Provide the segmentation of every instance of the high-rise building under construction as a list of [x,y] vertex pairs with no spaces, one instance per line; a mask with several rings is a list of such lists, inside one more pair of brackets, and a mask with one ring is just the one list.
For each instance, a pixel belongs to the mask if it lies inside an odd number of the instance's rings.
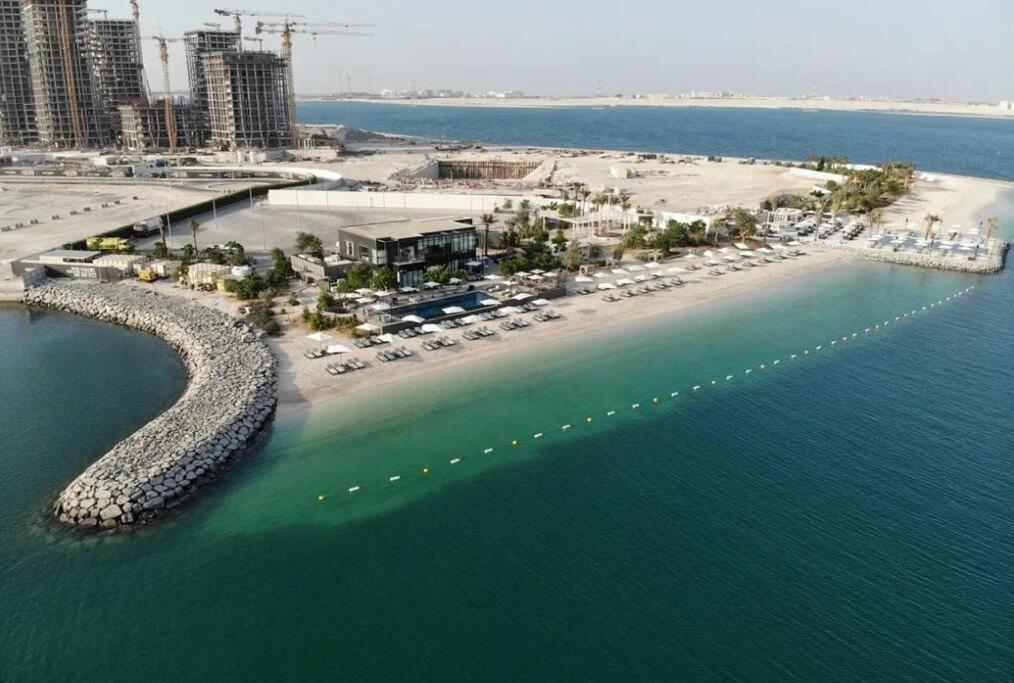
[[20,146],[34,143],[36,139],[34,109],[31,88],[31,79],[23,30],[21,10],[22,0],[0,0],[0,145]]
[[288,115],[289,85],[287,61],[271,52],[210,52],[203,58],[208,97],[207,103],[210,123],[210,145],[221,148],[234,149],[253,147],[262,148],[279,148],[289,146],[291,129]]
[[108,122],[97,100],[92,70],[89,60],[89,36],[86,0],[24,0],[22,7],[23,28],[27,47],[38,144],[53,148],[98,147],[109,141]]

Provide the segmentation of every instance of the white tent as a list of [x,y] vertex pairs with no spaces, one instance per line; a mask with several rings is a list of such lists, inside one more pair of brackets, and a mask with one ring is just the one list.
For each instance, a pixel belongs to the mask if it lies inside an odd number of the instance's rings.
[[377,325],[372,323],[367,322],[359,325],[355,329],[366,332],[376,332],[381,328]]
[[402,322],[408,322],[418,324],[425,322],[425,319],[420,316],[416,315],[407,315],[401,318]]
[[446,307],[441,310],[447,315],[451,315],[464,313],[465,309],[459,306],[449,306],[451,307]]
[[408,294],[409,293],[416,293],[420,290],[414,287],[403,287],[399,289],[399,292]]
[[333,338],[331,335],[326,334],[322,332],[318,332],[311,334],[307,335],[306,338],[319,343],[322,343],[329,340]]
[[329,355],[334,355],[353,352],[348,347],[340,344],[335,344],[327,347],[326,352]]

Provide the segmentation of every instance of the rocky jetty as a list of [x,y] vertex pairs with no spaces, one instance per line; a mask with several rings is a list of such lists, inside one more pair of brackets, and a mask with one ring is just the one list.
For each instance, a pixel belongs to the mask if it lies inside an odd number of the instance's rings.
[[131,286],[73,282],[49,283],[26,292],[24,300],[27,305],[56,309],[136,329],[162,338],[180,353],[189,371],[189,386],[175,405],[120,443],[85,470],[58,495],[53,512],[61,522],[82,527],[105,528],[127,527],[151,520],[221,472],[231,459],[244,450],[271,418],[276,405],[277,369],[275,357],[249,324],[187,300]]
[[866,259],[874,261],[977,274],[990,274],[1003,271],[1008,245],[1004,243],[993,249],[991,254],[972,260],[958,256],[945,256],[935,253],[904,251],[896,251],[885,248],[873,248],[858,246],[843,246],[842,249]]

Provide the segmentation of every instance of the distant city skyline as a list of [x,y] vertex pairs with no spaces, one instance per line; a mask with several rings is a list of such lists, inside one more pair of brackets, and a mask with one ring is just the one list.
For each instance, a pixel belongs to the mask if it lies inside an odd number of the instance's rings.
[[[373,37],[296,35],[295,43],[296,90],[299,95],[330,95],[350,88],[354,91],[450,89],[468,92],[519,90],[531,95],[574,96],[723,90],[769,96],[816,95],[995,102],[1014,99],[1014,55],[1008,49],[1008,28],[1014,24],[1014,4],[975,0],[957,4],[938,0],[879,3],[863,0],[846,5],[815,5],[797,0],[772,0],[760,7],[744,0],[729,0],[691,5],[645,0],[620,5],[598,1],[545,3],[523,0],[489,6],[455,0],[433,3],[402,3],[386,0],[342,7],[322,0],[292,0],[283,4],[262,0],[242,0],[243,9],[268,12],[288,11],[307,17],[299,21],[376,23]],[[219,0],[182,0],[170,3],[141,0],[142,34],[176,36],[209,22],[232,28],[232,19],[213,14]],[[173,90],[186,91],[187,81],[182,48],[170,46]],[[146,39],[144,49],[150,84],[161,89],[156,42]],[[116,16],[129,16],[128,0],[89,3]],[[265,35],[264,49],[279,49],[278,35]],[[244,34],[252,38],[256,17],[244,20]],[[256,49],[259,43],[246,40],[245,49]]]

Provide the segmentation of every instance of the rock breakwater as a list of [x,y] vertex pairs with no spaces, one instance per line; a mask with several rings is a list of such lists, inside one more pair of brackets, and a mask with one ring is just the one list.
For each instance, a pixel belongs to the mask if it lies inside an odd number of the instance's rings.
[[216,477],[234,456],[243,451],[274,414],[277,390],[277,365],[274,356],[249,324],[191,301],[131,286],[72,282],[49,283],[25,293],[26,305],[55,309],[114,323],[158,336],[178,350],[189,372],[189,386],[174,406],[111,449],[69,484],[55,499],[54,514],[61,522],[82,527],[105,528],[127,527],[151,520],[202,484]]
[[843,250],[873,261],[976,274],[990,274],[1003,271],[1008,245],[1004,243],[994,248],[990,255],[971,260],[957,256],[945,256],[933,253],[906,251],[895,251],[890,249],[855,246],[842,246]]

